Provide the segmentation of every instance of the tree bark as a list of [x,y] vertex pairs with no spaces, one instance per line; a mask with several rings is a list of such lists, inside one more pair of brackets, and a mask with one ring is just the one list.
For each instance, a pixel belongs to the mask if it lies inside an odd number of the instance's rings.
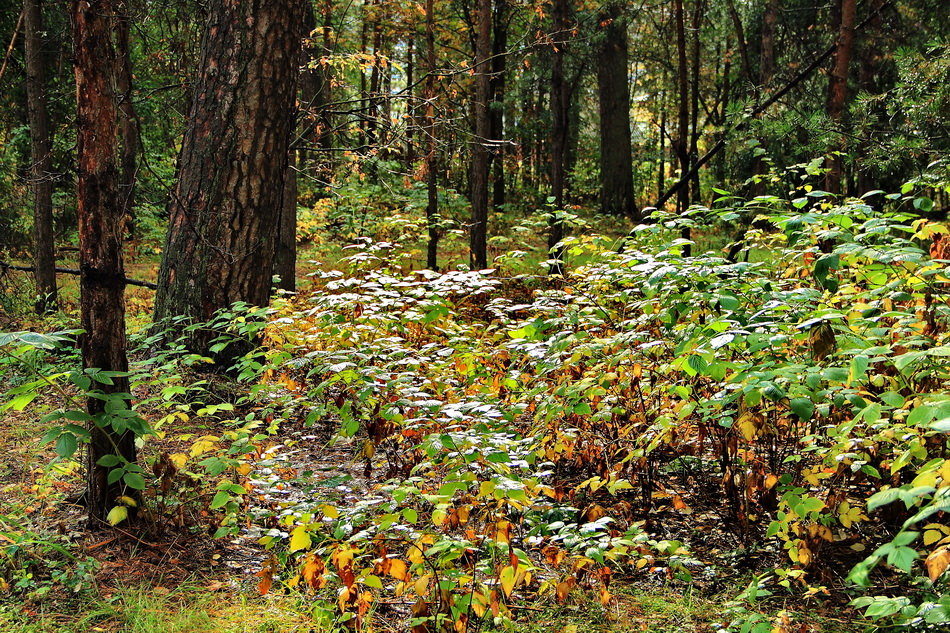
[[630,121],[630,99],[628,79],[628,57],[627,26],[618,4],[610,4],[599,15],[602,42],[598,49],[597,75],[600,119],[600,145],[601,211],[606,214],[633,217],[635,209],[633,197],[631,134]]
[[140,129],[133,102],[130,39],[130,29],[129,2],[123,1],[118,4],[118,13],[115,20],[116,61],[115,74],[115,83],[120,115],[118,123],[120,162],[119,191],[126,222],[126,229],[129,235],[135,235],[134,193],[137,174],[137,158],[140,145]]
[[[156,297],[155,321],[161,323],[174,316],[184,316],[193,322],[207,322],[215,312],[238,301],[260,306],[268,304],[275,251],[275,238],[288,159],[303,17],[302,3],[298,0],[212,0],[205,29],[201,60],[190,117],[179,158],[177,183],[169,209],[169,225]],[[208,355],[212,334],[203,329],[190,335],[191,350]]]
[[[114,15],[110,0],[75,0],[71,3],[74,49],[74,66],[77,94],[78,209],[81,310],[83,368],[127,372],[124,290],[125,286],[122,248],[123,230],[123,211],[118,189],[116,99],[113,88],[115,57],[109,20]],[[122,481],[108,483],[109,469],[98,464],[104,455],[117,455],[132,463],[136,458],[134,435],[130,431],[116,432],[105,416],[105,401],[89,397],[86,410],[101,423],[90,422],[91,439],[87,453],[87,504],[91,522],[104,521],[119,497],[128,494]],[[117,377],[109,384],[94,385],[105,393],[129,393],[128,378]]]
[[489,198],[489,169],[490,157],[488,145],[490,143],[491,125],[489,113],[490,95],[492,4],[492,0],[478,0],[476,16],[476,35],[474,68],[475,78],[474,120],[474,135],[470,184],[472,213],[470,232],[471,266],[475,269],[487,269],[487,229]]
[[[856,16],[856,0],[838,0],[838,9],[840,16],[839,30],[834,64],[829,80],[829,88],[827,106],[827,115],[838,126],[842,126],[847,98],[847,86],[850,62],[854,47]],[[843,160],[838,152],[846,150],[846,141],[843,135],[828,161],[829,170],[826,176],[826,190],[832,193],[840,193],[843,170]]]
[[441,234],[439,223],[438,190],[438,178],[439,162],[434,103],[436,94],[436,67],[437,63],[434,30],[434,0],[425,0],[426,72],[423,94],[424,106],[424,118],[423,131],[426,141],[426,151],[424,159],[424,166],[427,190],[426,220],[428,237],[427,248],[427,267],[434,271],[438,271],[438,246]]
[[568,0],[554,0],[552,10],[554,47],[551,73],[550,96],[552,122],[550,146],[550,157],[551,197],[553,201],[554,211],[549,222],[550,229],[548,239],[549,257],[552,262],[549,268],[549,274],[561,274],[563,270],[564,251],[557,245],[564,239],[564,227],[560,214],[564,209],[567,171],[569,132],[570,104],[564,69],[568,34],[568,23],[570,11]]
[[51,148],[52,144],[46,87],[46,66],[42,48],[43,23],[40,0],[25,0],[23,6],[28,116],[30,125],[31,149],[30,180],[34,196],[33,230],[34,242],[34,276],[36,287],[35,310],[41,315],[55,309],[57,303],[52,202],[52,163]]
[[506,70],[508,39],[508,17],[509,11],[508,0],[495,0],[493,16],[492,57],[492,73],[490,82],[491,100],[490,114],[491,122],[491,135],[494,145],[492,160],[492,207],[495,212],[501,212],[506,202],[506,186],[505,157],[507,153],[507,144],[505,140],[505,110]]
[[766,0],[762,21],[760,63],[758,84],[761,89],[766,89],[771,82],[775,69],[775,33],[780,5],[780,0]]

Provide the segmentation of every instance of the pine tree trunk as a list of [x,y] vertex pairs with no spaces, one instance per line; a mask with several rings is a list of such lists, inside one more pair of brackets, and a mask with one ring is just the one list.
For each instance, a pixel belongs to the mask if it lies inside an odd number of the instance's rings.
[[490,141],[491,127],[489,112],[490,84],[491,25],[492,21],[491,0],[478,0],[476,19],[476,37],[474,70],[475,78],[474,118],[475,118],[470,187],[471,191],[472,218],[470,232],[471,265],[475,269],[487,269],[487,228],[489,197],[489,169],[490,158],[488,145]]
[[119,192],[126,221],[126,229],[129,235],[135,235],[135,224],[134,195],[137,173],[137,158],[140,145],[140,132],[133,102],[130,39],[130,28],[129,3],[123,1],[118,4],[119,12],[116,17],[115,25],[116,55],[115,82],[120,116],[118,121],[120,161]]
[[[839,29],[834,65],[829,80],[829,89],[827,107],[828,117],[840,127],[843,123],[847,96],[847,87],[850,62],[854,47],[856,16],[856,0],[838,0],[838,11],[840,16]],[[840,193],[843,170],[843,162],[841,156],[835,153],[828,160],[829,171],[826,176],[826,190],[832,193]],[[834,151],[845,151],[846,141],[843,135]]]
[[51,137],[46,87],[46,71],[42,43],[43,24],[40,0],[24,0],[23,8],[27,87],[27,100],[31,142],[30,180],[34,196],[34,276],[36,287],[35,310],[41,315],[55,309],[57,303],[52,202],[52,174]]
[[[79,251],[83,367],[122,372],[127,371],[124,292],[125,284],[122,248],[124,217],[118,189],[116,104],[112,86],[115,58],[109,21],[114,15],[110,0],[73,0],[71,8],[73,26],[74,66],[77,91],[77,146]],[[131,462],[136,458],[134,437],[131,432],[116,433],[109,425],[100,426],[90,422],[91,439],[87,453],[87,503],[91,522],[104,521],[119,496],[127,494],[121,481],[108,483],[107,476],[110,469],[97,464],[103,456],[116,454]],[[112,380],[113,384],[94,385],[106,393],[129,393],[128,378],[118,377]],[[89,397],[86,408],[91,415],[103,414],[105,401]]]
[[597,74],[600,118],[600,142],[601,210],[604,214],[633,217],[635,209],[633,197],[631,136],[630,119],[630,98],[628,80],[628,53],[626,21],[622,18],[619,4],[611,4],[599,15],[603,42],[598,51]]
[[[277,228],[288,157],[303,18],[302,3],[298,0],[211,0],[202,47],[202,55],[189,122],[179,159],[177,184],[169,209],[169,227],[159,277],[155,317],[158,324],[174,316],[184,316],[193,322],[207,322],[215,312],[239,300],[258,307],[269,303]],[[208,355],[212,334],[204,330],[191,334],[191,350]]]

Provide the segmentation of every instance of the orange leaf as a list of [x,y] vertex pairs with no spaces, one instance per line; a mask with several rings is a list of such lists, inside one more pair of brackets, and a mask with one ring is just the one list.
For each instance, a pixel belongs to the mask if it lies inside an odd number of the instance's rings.
[[391,560],[388,571],[389,575],[390,575],[397,580],[402,581],[406,581],[408,574],[408,567],[405,561],[398,559],[389,559]]
[[943,546],[931,553],[926,559],[925,564],[930,581],[934,582],[945,572],[950,562],[950,550],[947,546]]

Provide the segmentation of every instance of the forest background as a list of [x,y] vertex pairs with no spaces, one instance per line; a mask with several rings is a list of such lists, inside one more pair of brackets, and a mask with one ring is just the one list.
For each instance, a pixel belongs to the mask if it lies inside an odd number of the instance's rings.
[[782,0],[313,2],[297,0],[24,2],[0,8],[0,33],[8,35],[0,75],[0,334],[5,443],[0,622],[11,631],[168,628],[171,610],[181,630],[406,630],[546,629],[795,631],[941,627],[950,621],[945,572],[950,563],[947,362],[947,115],[950,99],[947,9],[942,0]]

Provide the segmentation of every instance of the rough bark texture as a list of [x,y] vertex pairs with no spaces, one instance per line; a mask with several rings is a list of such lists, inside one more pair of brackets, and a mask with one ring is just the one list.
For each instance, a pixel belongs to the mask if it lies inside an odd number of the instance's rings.
[[600,119],[600,139],[601,211],[607,214],[633,217],[634,213],[630,116],[630,98],[627,67],[628,61],[628,50],[626,21],[622,19],[620,6],[615,4],[607,6],[599,17],[602,41],[598,49],[597,75]]
[[491,125],[489,113],[491,68],[489,59],[491,54],[491,31],[492,19],[491,0],[478,0],[476,17],[475,80],[474,116],[475,120],[470,184],[472,213],[470,232],[471,266],[476,269],[487,269],[487,228],[489,197],[489,179],[490,157],[488,145],[491,133]]
[[57,302],[52,203],[52,175],[51,138],[46,87],[45,62],[42,51],[42,37],[43,27],[40,0],[24,0],[23,8],[28,108],[31,139],[30,179],[34,196],[34,276],[37,294],[35,308],[38,313],[42,314],[55,308]]
[[[78,210],[81,311],[83,367],[112,371],[127,371],[124,292],[125,284],[122,252],[123,212],[118,190],[118,171],[116,163],[117,114],[112,82],[115,60],[109,24],[113,11],[109,0],[73,0],[71,5],[74,47],[74,66],[77,92]],[[107,483],[108,468],[96,464],[103,455],[117,454],[132,462],[136,460],[134,438],[131,432],[115,433],[110,427],[102,428],[91,422],[90,429],[92,435],[87,456],[87,503],[91,522],[104,521],[119,496],[127,494],[121,482]],[[112,393],[128,393],[129,386],[127,378],[115,378],[112,385],[95,385],[104,391]],[[88,412],[95,415],[103,412],[104,400],[89,397],[87,404]]]
[[[829,89],[827,107],[827,115],[839,126],[842,122],[846,105],[848,80],[850,61],[854,48],[856,17],[856,0],[838,0],[838,7],[840,18],[834,65],[829,80]],[[835,154],[828,159],[829,171],[826,176],[826,189],[832,193],[840,193],[843,170],[843,163],[840,155]],[[835,150],[844,151],[846,143],[843,136]]]
[[[684,178],[689,169],[688,139],[689,135],[689,88],[686,46],[685,19],[683,0],[674,0],[674,14],[676,33],[677,61],[678,112],[677,117],[677,136],[673,143],[673,148],[678,158],[680,170],[680,177]],[[689,186],[681,186],[678,191],[677,202],[677,211],[681,213],[685,212],[689,205]]]
[[[169,226],[156,296],[156,321],[160,323],[173,316],[184,316],[195,322],[208,321],[216,311],[240,300],[256,306],[268,304],[275,251],[275,241],[288,156],[303,17],[302,3],[298,0],[213,0],[210,4],[190,117],[179,159],[177,184],[169,207]],[[195,333],[190,342],[193,351],[208,353],[210,333]]]

